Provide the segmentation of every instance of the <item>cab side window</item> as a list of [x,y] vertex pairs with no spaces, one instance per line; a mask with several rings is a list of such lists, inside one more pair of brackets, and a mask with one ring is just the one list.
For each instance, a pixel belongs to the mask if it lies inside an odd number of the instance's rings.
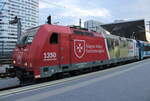
[[52,34],[50,38],[50,44],[58,44],[58,33],[52,33]]

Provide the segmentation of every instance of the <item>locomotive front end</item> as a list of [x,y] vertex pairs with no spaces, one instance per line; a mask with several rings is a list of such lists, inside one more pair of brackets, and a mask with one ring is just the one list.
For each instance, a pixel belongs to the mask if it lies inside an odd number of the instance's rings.
[[32,60],[31,53],[32,41],[34,40],[34,36],[35,36],[39,28],[40,27],[36,27],[36,28],[29,29],[24,32],[17,43],[16,47],[13,52],[13,65],[17,76],[19,76],[21,78],[26,75],[28,74],[32,74],[33,72],[33,66],[31,60]]

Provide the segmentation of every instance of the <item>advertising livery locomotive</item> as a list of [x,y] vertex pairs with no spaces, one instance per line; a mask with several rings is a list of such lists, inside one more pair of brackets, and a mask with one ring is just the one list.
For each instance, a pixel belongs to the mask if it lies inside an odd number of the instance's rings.
[[123,38],[118,36],[101,34],[99,33],[90,31],[83,29],[71,27],[52,25],[45,24],[38,27],[27,30],[22,35],[19,42],[18,42],[17,46],[14,50],[13,55],[13,64],[15,68],[16,72],[16,76],[17,74],[19,78],[25,77],[30,75],[34,78],[40,78],[49,77],[53,75],[53,74],[70,71],[87,68],[93,68],[97,66],[101,66],[109,64],[121,62],[131,60],[140,59],[141,54],[140,50],[140,40],[139,42],[135,40],[131,39]]

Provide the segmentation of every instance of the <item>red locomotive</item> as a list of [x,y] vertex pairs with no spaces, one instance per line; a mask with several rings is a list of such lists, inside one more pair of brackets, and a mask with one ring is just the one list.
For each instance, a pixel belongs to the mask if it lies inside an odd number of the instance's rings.
[[101,34],[96,32],[90,31],[83,29],[79,28],[62,26],[52,25],[45,24],[31,29],[26,30],[20,39],[20,40],[17,45],[18,46],[14,49],[13,58],[13,64],[15,68],[17,75],[21,78],[29,75],[34,77],[35,78],[40,78],[49,77],[53,75],[53,74],[70,71],[87,68],[95,68],[93,67],[109,64],[125,61],[129,60],[138,59],[139,55],[138,48],[136,45],[137,43],[135,40],[124,38],[117,36]]

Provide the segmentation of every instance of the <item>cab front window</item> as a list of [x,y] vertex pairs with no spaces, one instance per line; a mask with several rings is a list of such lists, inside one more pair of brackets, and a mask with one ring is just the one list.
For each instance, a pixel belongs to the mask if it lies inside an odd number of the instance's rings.
[[31,44],[33,40],[35,35],[37,32],[39,28],[38,26],[37,28],[26,30],[22,35],[18,43],[18,44],[22,45],[27,44]]

